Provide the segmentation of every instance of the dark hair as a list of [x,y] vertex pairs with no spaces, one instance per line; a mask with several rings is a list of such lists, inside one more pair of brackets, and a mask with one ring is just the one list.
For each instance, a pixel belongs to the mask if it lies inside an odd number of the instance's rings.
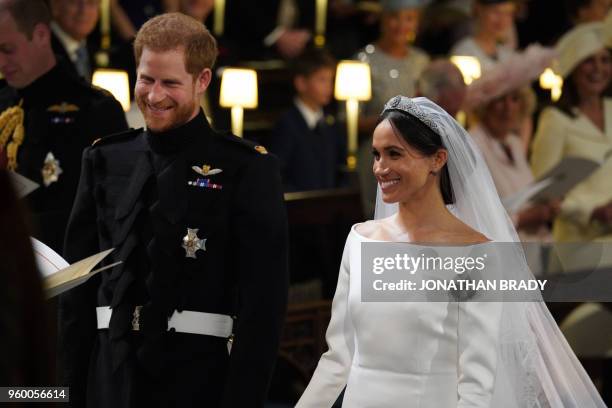
[[[571,117],[577,117],[573,110],[573,109],[579,105],[580,99],[573,77],[578,65],[589,59],[587,58],[580,62],[568,76],[564,80],[562,87],[562,94],[558,101],[554,103],[554,106]],[[602,92],[601,97],[606,97],[610,96],[612,89],[612,81],[610,81],[609,87]]]
[[571,75],[564,80],[562,87],[562,92],[561,96],[558,101],[556,101],[553,105],[566,114],[571,117],[576,117],[575,113],[573,112],[573,108],[577,106],[580,102],[578,92]]
[[570,21],[574,21],[577,19],[579,11],[583,8],[588,7],[592,4],[593,0],[565,0],[565,10],[567,16]]
[[298,57],[297,57],[293,63],[294,76],[299,76],[308,77],[320,69],[327,68],[335,70],[336,64],[336,60],[328,50],[319,48],[308,48]]
[[[395,131],[412,147],[416,149],[421,153],[427,156],[431,156],[441,149],[445,149],[440,135],[435,132],[429,127],[412,115],[404,111],[391,109],[383,112],[378,119],[378,124],[387,119]],[[445,205],[454,204],[455,200],[451,183],[447,164],[445,164],[441,170],[440,181],[440,188]]]
[[25,35],[31,41],[34,29],[37,24],[41,24],[49,25],[51,21],[51,14],[47,3],[43,0],[4,0],[0,2],[0,12],[8,12],[15,21],[19,31]]

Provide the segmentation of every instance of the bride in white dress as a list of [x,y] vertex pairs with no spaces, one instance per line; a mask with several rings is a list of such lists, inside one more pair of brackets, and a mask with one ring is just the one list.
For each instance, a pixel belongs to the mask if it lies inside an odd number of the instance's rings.
[[[353,226],[346,242],[326,337],[329,349],[321,358],[311,381],[298,403],[297,408],[330,408],[346,385],[343,407],[374,408],[478,408],[482,407],[507,408],[585,408],[605,406],[592,383],[565,340],[541,298],[535,302],[363,302],[361,286],[361,251],[363,242],[400,242],[474,246],[494,242],[518,242],[518,236],[500,201],[483,158],[465,130],[438,106],[425,98],[410,98],[397,96],[386,104],[373,137],[374,173],[379,183],[375,220]],[[510,261],[504,259],[504,279],[533,278],[526,264],[522,250],[517,250]]]

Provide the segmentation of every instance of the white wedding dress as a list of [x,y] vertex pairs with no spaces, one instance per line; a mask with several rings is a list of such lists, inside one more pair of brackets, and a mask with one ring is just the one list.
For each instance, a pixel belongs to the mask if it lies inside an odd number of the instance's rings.
[[[606,408],[604,402],[560,331],[538,292],[530,301],[479,302],[478,292],[466,302],[362,302],[361,250],[364,242],[380,242],[364,237],[353,227],[346,241],[326,337],[329,349],[321,358],[311,381],[298,403],[297,408],[330,408],[346,385],[343,407],[355,408]],[[487,259],[495,261],[487,271],[498,271],[496,278],[519,280],[534,279],[525,259],[518,235],[499,198],[485,160],[467,132],[441,108],[427,99],[397,96],[387,103],[383,111],[394,110],[416,118],[440,136],[448,155],[447,165],[455,201],[447,208],[459,219],[491,240],[492,256]],[[386,218],[398,212],[397,204],[385,204],[378,194],[375,219]],[[502,243],[512,243],[512,247],[501,250]]]
[[492,347],[499,334],[501,308],[499,303],[453,302],[361,302],[361,243],[373,241],[359,234],[353,226],[346,242],[332,309],[332,316],[326,336],[329,349],[322,357],[308,387],[297,405],[300,408],[320,408],[331,407],[345,386],[344,407],[375,408],[393,407],[426,408],[489,407],[494,384],[497,359],[496,347]]

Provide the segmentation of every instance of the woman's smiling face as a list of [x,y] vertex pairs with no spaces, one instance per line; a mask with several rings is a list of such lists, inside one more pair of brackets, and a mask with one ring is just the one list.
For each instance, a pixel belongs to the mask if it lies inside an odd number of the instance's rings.
[[430,156],[425,155],[407,143],[396,131],[388,120],[384,120],[375,128],[372,145],[374,158],[373,171],[382,192],[382,198],[386,203],[405,202],[423,197],[430,192],[430,188],[438,188],[438,177],[433,173],[441,167],[436,159],[436,155]]
[[602,49],[583,61],[576,67],[572,75],[572,79],[580,95],[593,95],[600,96],[610,84],[612,77],[612,59],[610,53],[607,49]]

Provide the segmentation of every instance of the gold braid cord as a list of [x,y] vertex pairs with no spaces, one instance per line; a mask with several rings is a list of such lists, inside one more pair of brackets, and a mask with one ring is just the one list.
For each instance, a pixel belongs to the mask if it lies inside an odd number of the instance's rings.
[[23,124],[24,118],[24,111],[21,106],[23,101],[20,101],[19,105],[8,108],[0,115],[0,148],[6,149],[6,152],[8,161],[7,168],[14,171],[17,167],[17,156],[18,150],[24,139],[24,128]]

